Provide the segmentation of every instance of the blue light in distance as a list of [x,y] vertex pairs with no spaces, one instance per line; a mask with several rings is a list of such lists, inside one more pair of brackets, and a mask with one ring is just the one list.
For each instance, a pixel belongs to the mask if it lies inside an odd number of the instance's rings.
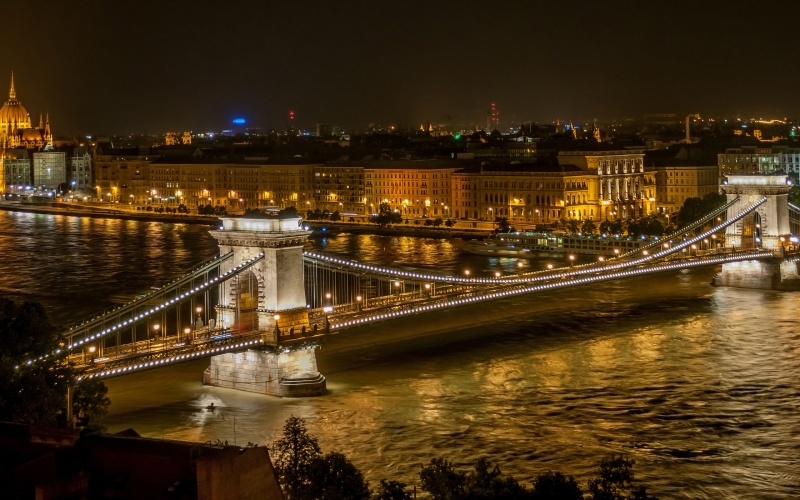
[[236,118],[231,121],[235,124],[240,125],[244,125],[246,122],[247,121],[243,118]]

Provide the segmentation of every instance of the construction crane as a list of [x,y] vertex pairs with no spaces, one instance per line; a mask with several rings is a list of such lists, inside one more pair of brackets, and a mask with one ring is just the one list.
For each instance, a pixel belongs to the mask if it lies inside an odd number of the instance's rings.
[[698,120],[700,119],[700,114],[691,114],[686,116],[686,143],[687,145],[691,143],[690,134],[690,118],[694,118]]

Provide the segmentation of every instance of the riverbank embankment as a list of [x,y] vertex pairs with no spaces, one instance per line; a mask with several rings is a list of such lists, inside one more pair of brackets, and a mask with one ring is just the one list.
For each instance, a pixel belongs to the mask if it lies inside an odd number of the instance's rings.
[[98,207],[80,206],[74,207],[59,203],[41,204],[25,204],[14,202],[0,202],[0,210],[5,211],[81,217],[104,218],[126,220],[135,220],[147,222],[177,223],[206,225],[216,227],[220,226],[220,220],[216,217],[199,216],[182,214],[158,214],[150,212],[132,212]]

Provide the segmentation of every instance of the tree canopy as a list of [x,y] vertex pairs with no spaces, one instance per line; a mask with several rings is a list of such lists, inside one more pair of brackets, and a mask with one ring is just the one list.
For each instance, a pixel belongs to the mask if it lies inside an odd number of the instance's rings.
[[388,203],[381,203],[379,206],[379,210],[377,215],[373,215],[370,219],[370,221],[383,227],[393,224],[397,224],[402,223],[403,219],[401,214],[392,210]]
[[[523,485],[514,478],[502,474],[499,466],[484,458],[479,459],[470,471],[461,470],[445,458],[435,458],[420,468],[419,477],[421,490],[434,500],[582,500],[657,500],[648,495],[645,488],[634,483],[633,461],[620,456],[612,456],[601,461],[594,477],[588,481],[587,497],[573,477],[552,470],[535,476],[531,489]],[[333,452],[323,455],[315,438],[308,433],[303,419],[293,416],[287,420],[281,439],[274,443],[271,454],[286,500],[408,500],[412,498],[405,483],[383,478],[375,490],[371,491],[361,471],[342,453]]]
[[[43,307],[39,303],[25,302],[20,305],[11,300],[0,298],[0,420],[21,423],[53,426],[65,422],[68,386],[75,385],[75,374],[73,368],[65,361],[64,338],[52,323]],[[74,398],[76,412],[83,410],[89,420],[89,428],[96,430],[102,429],[102,421],[110,402],[105,395],[107,390],[102,382],[86,380],[77,385]]]
[[725,204],[727,199],[726,195],[713,192],[707,194],[702,198],[692,197],[685,200],[677,216],[678,222],[680,226],[686,226]]

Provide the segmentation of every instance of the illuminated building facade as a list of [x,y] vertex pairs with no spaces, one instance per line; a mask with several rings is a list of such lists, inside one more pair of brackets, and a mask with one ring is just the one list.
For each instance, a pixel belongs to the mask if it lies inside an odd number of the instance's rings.
[[66,158],[66,153],[58,151],[42,151],[33,153],[32,170],[32,184],[36,189],[43,190],[56,190],[61,185],[67,183]]
[[2,173],[6,187],[9,192],[21,192],[32,185],[31,170],[31,158],[28,150],[24,148],[16,148],[14,149],[6,149],[0,158],[3,166]]
[[584,171],[595,176],[594,180],[590,183],[597,193],[597,199],[587,198],[587,203],[591,205],[600,220],[629,219],[642,217],[655,211],[655,175],[644,170],[644,150],[606,150],[590,151],[563,151],[558,154],[559,164],[574,164]]
[[393,210],[408,218],[421,217],[452,217],[452,195],[451,176],[459,167],[457,162],[442,160],[397,160],[368,162],[364,164],[365,187],[364,195],[369,213],[376,213],[381,203],[388,203]]
[[492,221],[497,217],[504,217],[513,223],[548,224],[563,218],[598,219],[597,197],[596,190],[592,190],[596,176],[573,165],[554,166],[544,165],[512,165],[487,166],[457,171],[452,174],[453,198],[453,216],[459,219]]
[[70,190],[94,190],[92,183],[92,161],[91,156],[85,147],[70,147],[66,151],[67,182]]
[[17,98],[12,72],[9,98],[0,109],[0,149],[8,149],[20,147],[32,149],[42,148],[47,144],[52,144],[52,135],[50,129],[49,114],[44,122],[40,114],[39,127],[33,128],[29,113]]
[[327,164],[314,167],[314,197],[318,208],[323,211],[335,212],[336,211],[363,215],[367,215],[365,192],[365,175],[363,166]]
[[117,202],[140,206],[146,205],[152,201],[150,171],[150,165],[157,156],[151,153],[149,148],[142,149],[136,148],[115,149],[99,147],[95,154],[93,167],[95,178],[94,186],[97,191],[97,198],[103,201]]
[[259,167],[258,186],[260,206],[274,207],[282,209],[293,206],[299,211],[315,210],[317,208],[315,196],[314,182],[315,178],[314,173],[315,165],[271,165]]
[[800,173],[800,148],[795,148],[784,145],[774,145],[770,147],[756,146],[743,146],[739,148],[728,148],[725,153],[718,155],[718,160],[720,175],[740,173]]
[[769,147],[745,146],[738,148],[728,148],[725,153],[718,154],[718,159],[719,175],[724,176],[735,174],[762,173],[777,173],[782,170],[781,163],[781,154]]
[[666,165],[653,167],[656,180],[657,211],[661,213],[674,213],[680,210],[686,199],[694,197],[701,198],[710,193],[719,192],[719,168],[715,166],[670,166]]

